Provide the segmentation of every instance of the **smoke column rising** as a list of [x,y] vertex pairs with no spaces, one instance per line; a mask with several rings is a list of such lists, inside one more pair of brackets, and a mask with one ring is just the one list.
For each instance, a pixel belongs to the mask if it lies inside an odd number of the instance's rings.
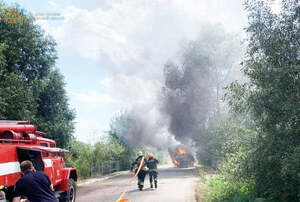
[[123,129],[118,133],[124,141],[131,145],[139,146],[150,145],[159,148],[164,148],[175,145],[180,143],[190,145],[199,132],[201,128],[205,127],[206,122],[219,108],[221,94],[222,88],[230,75],[235,64],[239,60],[238,53],[240,49],[239,41],[231,35],[227,34],[220,26],[207,24],[203,26],[197,40],[185,42],[181,48],[177,57],[172,61],[166,62],[164,66],[164,83],[160,88],[162,89],[155,96],[156,101],[149,104],[138,104],[125,114],[120,122]]
[[170,133],[174,135],[176,140],[182,143],[187,144],[196,136],[201,128],[205,127],[206,122],[219,108],[221,89],[232,70],[236,60],[239,59],[238,55],[239,45],[238,47],[239,40],[234,39],[231,35],[227,34],[220,26],[207,25],[201,27],[203,28],[197,40],[188,42],[183,46],[177,63],[171,62],[166,63],[164,67],[165,85],[162,94],[162,105],[160,109],[162,113],[169,117],[169,122],[168,124]]

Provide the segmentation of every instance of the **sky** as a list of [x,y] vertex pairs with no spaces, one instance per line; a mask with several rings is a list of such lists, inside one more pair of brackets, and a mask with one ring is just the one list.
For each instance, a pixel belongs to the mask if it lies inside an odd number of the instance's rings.
[[[243,9],[242,0],[100,0],[63,0],[52,0],[48,1],[32,0],[15,0],[21,7],[27,9],[37,17],[56,15],[58,19],[37,19],[37,23],[50,35],[56,40],[58,57],[55,65],[63,75],[65,80],[67,93],[70,105],[76,112],[76,124],[74,136],[79,140],[88,143],[93,143],[103,136],[108,129],[112,118],[125,109],[131,109],[140,104],[150,104],[156,101],[156,97],[163,84],[163,65],[169,59],[176,57],[182,43],[186,41],[196,39],[197,35],[206,24],[220,24],[227,32],[243,34],[247,21],[246,13]],[[12,5],[11,1],[6,1],[7,5]]]

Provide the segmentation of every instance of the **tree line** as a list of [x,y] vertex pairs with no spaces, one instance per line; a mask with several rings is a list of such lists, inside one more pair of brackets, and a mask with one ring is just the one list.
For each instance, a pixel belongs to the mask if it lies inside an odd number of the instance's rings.
[[[223,100],[225,105],[220,113],[226,116],[210,116],[203,128],[199,127],[197,143],[199,163],[209,166],[213,166],[217,168],[219,175],[209,180],[210,192],[206,201],[256,201],[295,202],[300,200],[300,124],[300,78],[300,64],[299,60],[300,46],[300,9],[298,0],[281,1],[281,10],[278,14],[272,10],[271,1],[247,0],[243,3],[248,14],[248,25],[246,29],[247,37],[246,42],[247,46],[245,56],[241,63],[241,68],[245,78],[243,82],[235,81],[225,86]],[[216,165],[211,164],[215,158],[220,159]]]

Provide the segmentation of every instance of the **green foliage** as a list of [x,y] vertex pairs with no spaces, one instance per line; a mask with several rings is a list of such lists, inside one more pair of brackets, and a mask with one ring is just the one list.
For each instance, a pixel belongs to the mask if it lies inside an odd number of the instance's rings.
[[218,135],[221,135],[224,139],[221,150],[224,161],[218,165],[218,169],[220,175],[210,179],[209,182],[210,191],[207,200],[213,202],[226,201],[230,202],[235,201],[252,202],[253,198],[252,194],[254,186],[254,183],[248,175],[247,171],[250,165],[248,161],[248,156],[253,146],[255,138],[257,134],[253,131],[242,127],[237,125],[233,125],[233,121],[232,120],[221,125],[218,129]]
[[111,137],[110,135],[108,142],[99,142],[94,145],[94,162],[99,162],[109,160],[118,160],[122,159],[123,155],[124,155],[125,149],[120,143],[119,140],[114,137]]
[[0,79],[0,95],[1,99],[0,100],[1,104],[0,111],[0,119],[19,120],[33,120],[36,112],[36,106],[32,104],[36,102],[33,96],[32,88],[26,86],[26,82],[15,73],[10,73],[5,75],[0,76],[3,79]]
[[212,177],[209,181],[210,193],[207,199],[208,202],[252,202],[253,198],[251,197],[251,193],[253,189],[252,183],[246,181],[240,180],[231,179],[227,177],[221,176],[217,176],[216,177]]
[[[74,127],[73,120],[75,116],[73,111],[69,109],[68,102],[64,88],[63,78],[58,71],[53,69],[57,58],[55,49],[56,43],[50,36],[45,35],[43,30],[34,22],[34,18],[24,9],[23,14],[24,19],[23,24],[19,23],[8,23],[5,16],[10,9],[0,3],[0,119],[21,120],[30,120],[37,125],[38,129],[47,133],[47,137],[52,138],[57,141],[57,145],[62,147],[66,146],[72,135]],[[17,6],[16,7],[19,11],[22,9]]]
[[73,155],[67,159],[68,166],[75,166],[81,179],[82,178],[86,178],[91,177],[91,165],[99,164],[105,161],[109,161],[110,160],[115,161],[119,161],[123,159],[126,155],[126,151],[124,147],[120,143],[118,140],[112,137],[108,137],[98,142],[94,145],[87,144],[76,140],[72,140],[70,145],[73,151]]
[[91,173],[91,165],[93,157],[93,148],[91,145],[81,142],[73,140],[71,143],[73,154],[72,156],[67,159],[67,164],[68,166],[72,166],[76,168],[79,176],[81,178],[85,178],[90,177]]
[[225,176],[216,176],[211,178],[210,178],[208,182],[209,190],[209,194],[206,198],[206,202],[279,202],[281,201],[267,199],[263,198],[258,198],[253,195],[255,185],[253,181],[249,181],[241,179],[237,180],[238,179],[234,179],[229,176],[223,177]]
[[195,189],[196,190],[195,197],[197,202],[207,202],[206,198],[207,198],[209,191],[209,187],[205,177],[205,174],[203,170],[200,170],[200,174],[201,178],[197,183]]
[[58,70],[52,70],[48,75],[45,80],[41,84],[39,89],[39,98],[37,102],[37,108],[36,121],[39,128],[47,133],[49,138],[56,140],[58,146],[62,146],[66,145],[72,136],[74,128],[73,120],[75,116],[73,111],[69,109],[68,101],[64,87],[65,85],[63,79]]
[[[4,15],[8,12],[8,8],[3,5],[0,9],[0,43],[5,45],[6,47],[3,51],[6,61],[6,67],[5,72],[11,73],[13,72],[22,75],[26,82],[31,83],[35,80],[44,78],[48,73],[55,62],[56,57],[55,42],[50,36],[46,36],[39,26],[34,23],[34,18],[28,13],[24,9],[24,19],[23,24],[19,23],[8,23]],[[17,10],[21,10],[22,9],[16,5]]]
[[129,144],[128,140],[124,136],[128,133],[129,127],[128,119],[128,115],[125,111],[118,116],[114,117],[111,122],[110,127],[109,136],[114,139],[118,140],[119,143],[123,146],[125,150],[121,157],[122,163],[121,168],[124,169],[128,169],[131,167],[131,163],[134,161],[137,156],[137,152],[138,148],[134,145]]
[[198,162],[202,165],[210,167],[216,168],[217,164],[224,156],[221,152],[222,146],[225,140],[224,131],[224,129],[222,129],[222,123],[226,118],[226,114],[225,114],[218,112],[213,116],[209,118],[205,127],[201,128],[195,140],[197,149],[196,155]]
[[[228,141],[223,151],[227,152],[226,158],[226,162],[221,169],[223,173],[229,175],[235,179],[236,177],[247,182],[253,182],[252,195],[278,201],[298,201],[300,194],[299,162],[300,150],[299,122],[300,110],[300,84],[299,75],[300,71],[299,54],[300,46],[299,42],[300,34],[300,15],[298,1],[282,1],[282,10],[280,14],[274,14],[268,5],[269,1],[247,0],[244,5],[249,13],[249,26],[247,30],[249,38],[248,43],[247,58],[244,63],[244,73],[249,77],[249,82],[244,84],[232,83],[229,87],[230,90],[226,96],[232,112],[239,116],[244,116],[248,121],[247,126],[242,123],[242,127],[236,131],[238,135]],[[251,130],[242,129],[245,126]]]

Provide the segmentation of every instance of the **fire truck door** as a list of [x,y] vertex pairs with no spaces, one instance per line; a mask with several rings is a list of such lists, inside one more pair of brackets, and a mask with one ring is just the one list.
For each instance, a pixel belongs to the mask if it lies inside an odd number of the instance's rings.
[[41,156],[41,151],[27,149],[21,148],[17,148],[18,160],[20,163],[25,160],[31,160],[36,170],[43,171],[44,169],[44,165]]
[[55,153],[55,158],[54,155],[54,154],[52,154],[54,158],[52,160],[53,162],[53,172],[54,172],[53,174],[54,178],[53,182],[54,186],[59,183],[60,183],[60,180],[61,182],[63,175],[62,177],[61,169],[61,165],[60,158],[57,153]]
[[48,158],[45,158],[43,159],[45,167],[44,172],[47,174],[53,184],[54,178],[54,174],[53,163],[52,159]]

